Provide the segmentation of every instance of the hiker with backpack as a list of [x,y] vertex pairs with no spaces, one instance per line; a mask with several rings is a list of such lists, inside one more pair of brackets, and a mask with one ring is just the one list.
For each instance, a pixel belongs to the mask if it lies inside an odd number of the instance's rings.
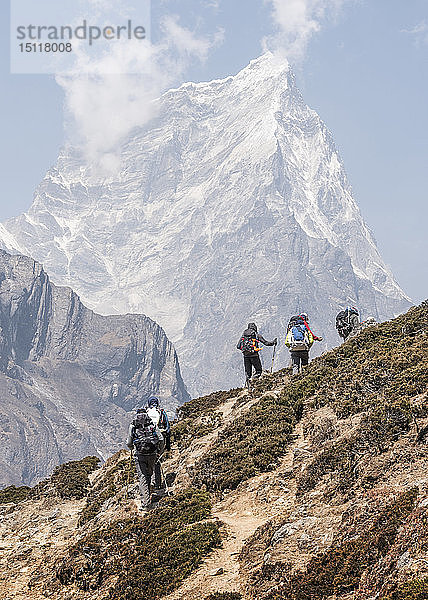
[[166,412],[160,405],[160,401],[158,397],[153,396],[149,398],[147,406],[147,412],[154,424],[158,426],[165,440],[165,450],[168,451],[171,449],[171,434],[170,429],[171,431],[169,420]]
[[243,333],[238,342],[237,349],[242,351],[244,359],[244,366],[247,384],[251,380],[252,376],[253,366],[255,371],[253,378],[259,378],[262,373],[262,365],[259,353],[261,349],[259,346],[260,343],[266,346],[276,346],[277,342],[277,338],[270,342],[265,340],[262,335],[258,333],[256,323],[249,323],[247,328]]
[[302,313],[302,314],[291,317],[287,329],[287,333],[285,343],[290,350],[293,374],[299,373],[302,371],[302,367],[308,365],[309,361],[309,351],[314,341],[322,341],[322,337],[315,336],[312,332],[308,324],[308,317],[306,313]]
[[[164,409],[160,407],[160,403],[159,398],[153,396],[148,399],[147,413],[152,420],[155,426],[159,428],[165,441],[164,448],[168,452],[171,448],[171,436],[169,419]],[[155,483],[155,489],[161,489],[162,485],[162,477],[161,473],[160,456],[154,465]]]
[[360,324],[359,312],[357,308],[349,306],[344,310],[339,312],[336,317],[336,328],[340,337],[346,342],[348,339],[359,332]]
[[131,422],[128,432],[127,445],[131,452],[135,449],[134,459],[138,478],[141,501],[141,507],[142,511],[147,511],[151,503],[151,481],[155,465],[164,448],[164,438],[158,426],[154,424],[151,418],[148,414],[146,408],[138,408],[136,418]]

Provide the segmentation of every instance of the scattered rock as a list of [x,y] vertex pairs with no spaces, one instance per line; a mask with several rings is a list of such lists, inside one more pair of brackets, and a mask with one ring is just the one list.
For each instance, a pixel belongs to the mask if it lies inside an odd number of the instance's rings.
[[273,546],[277,544],[281,541],[286,537],[293,534],[309,525],[311,525],[316,522],[317,519],[314,517],[306,517],[293,522],[288,522],[281,526],[274,534],[271,539],[271,545]]
[[57,508],[47,517],[49,520],[53,520],[55,519],[61,514],[61,510],[58,508]]
[[413,561],[410,557],[410,555],[409,551],[405,551],[399,558],[397,562],[397,567],[398,569],[407,568],[411,565]]
[[308,459],[312,454],[310,451],[303,448],[298,448],[298,447],[293,450],[293,464],[301,462]]
[[304,533],[298,538],[297,543],[299,550],[307,550],[311,548],[312,546],[312,541],[309,535],[305,533]]

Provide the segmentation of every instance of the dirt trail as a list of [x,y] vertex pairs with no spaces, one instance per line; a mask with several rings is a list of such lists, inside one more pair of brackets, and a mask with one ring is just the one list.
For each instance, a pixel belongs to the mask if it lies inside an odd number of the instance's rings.
[[301,448],[304,443],[302,428],[299,424],[295,431],[297,437],[278,466],[274,471],[256,476],[239,486],[237,490],[228,493],[224,499],[213,505],[212,517],[224,523],[222,547],[214,551],[204,562],[198,570],[188,577],[180,587],[172,593],[164,597],[164,600],[203,600],[208,595],[215,592],[243,592],[242,585],[243,580],[240,571],[239,555],[247,539],[261,526],[276,516],[284,515],[284,511],[293,509],[295,501],[295,485],[291,484],[289,488],[285,488],[279,474],[290,469],[294,464],[295,448]]
[[240,590],[239,577],[239,564],[238,557],[245,541],[255,530],[267,520],[266,516],[254,506],[242,506],[242,502],[246,503],[244,498],[239,498],[239,502],[233,503],[226,509],[219,504],[214,507],[213,517],[222,521],[225,525],[223,532],[223,547],[216,550],[193,575],[188,578],[175,592],[165,597],[169,600],[201,600],[208,594],[218,591],[236,591]]

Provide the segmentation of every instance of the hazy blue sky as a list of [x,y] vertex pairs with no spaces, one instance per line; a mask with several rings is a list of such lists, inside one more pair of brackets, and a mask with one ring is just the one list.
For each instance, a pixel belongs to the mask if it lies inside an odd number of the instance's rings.
[[[406,292],[417,302],[427,297],[428,251],[427,238],[428,208],[428,0],[336,0],[343,7],[336,17],[320,20],[322,27],[311,37],[304,56],[294,69],[306,102],[319,113],[332,133],[341,154],[358,203],[369,226],[374,233],[382,254]],[[1,145],[1,168],[3,191],[0,202],[0,221],[20,213],[29,207],[35,187],[55,160],[64,138],[63,115],[64,94],[52,76],[43,75],[11,75],[9,68],[9,3],[3,0],[0,7],[1,37],[0,109],[2,138]],[[167,12],[179,15],[181,24],[198,31],[199,35],[209,35],[222,28],[224,41],[211,50],[205,64],[191,63],[180,80],[206,80],[234,74],[262,52],[261,40],[275,32],[271,2],[260,0],[160,0],[152,2],[152,29],[155,42],[159,17]],[[334,0],[314,0],[321,6]]]

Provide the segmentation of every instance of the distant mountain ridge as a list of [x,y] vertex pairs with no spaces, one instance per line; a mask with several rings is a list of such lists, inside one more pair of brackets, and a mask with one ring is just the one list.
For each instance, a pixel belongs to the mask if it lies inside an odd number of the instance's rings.
[[[158,116],[145,126],[133,131],[118,150],[122,160],[121,172],[113,179],[97,179],[80,153],[72,147],[65,148],[36,191],[33,204],[25,214],[5,222],[0,229],[0,242],[9,251],[25,253],[43,262],[57,283],[72,285],[90,307],[103,313],[144,312],[161,325],[177,348],[185,382],[194,395],[240,383],[242,368],[235,342],[248,321],[256,321],[266,337],[282,336],[290,315],[303,310],[309,313],[315,331],[326,339],[319,351],[338,343],[333,324],[336,312],[351,302],[361,308],[363,314],[382,320],[405,311],[411,304],[383,260],[353,198],[347,176],[331,135],[317,114],[305,104],[288,63],[267,52],[235,76],[206,83],[187,83],[166,93],[160,98]],[[277,365],[285,364],[289,357],[281,338]]]
[[54,286],[40,264],[24,256],[11,256],[0,249],[0,487],[9,484],[33,484],[49,473],[56,464],[91,454],[105,458],[123,446],[131,411],[147,400],[148,395],[156,393],[163,398],[165,407],[174,415],[177,406],[189,398],[182,380],[175,350],[160,327],[145,315],[126,315],[100,316],[86,308],[71,289]]

